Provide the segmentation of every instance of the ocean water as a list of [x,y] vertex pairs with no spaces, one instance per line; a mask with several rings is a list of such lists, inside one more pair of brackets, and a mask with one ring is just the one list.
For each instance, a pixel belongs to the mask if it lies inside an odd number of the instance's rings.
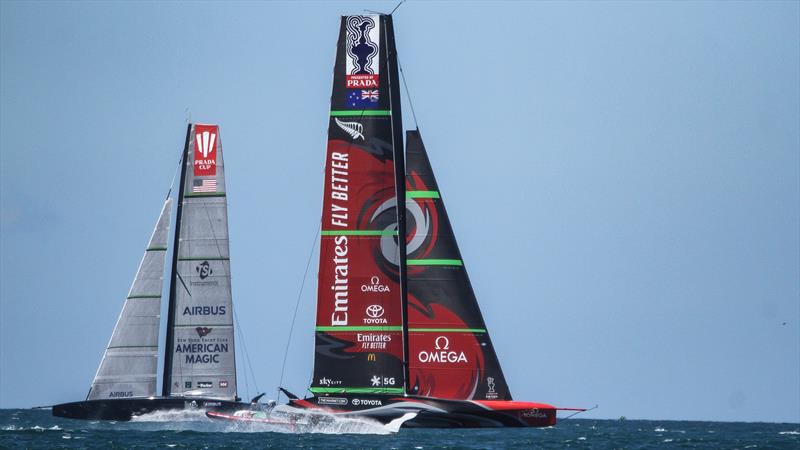
[[149,448],[170,449],[222,449],[245,448],[340,449],[380,448],[385,449],[428,449],[451,448],[475,449],[494,448],[661,449],[800,449],[800,424],[746,423],[683,421],[608,420],[572,419],[560,422],[556,427],[537,429],[416,430],[384,426],[364,420],[339,420],[302,433],[260,424],[243,425],[212,421],[200,413],[158,413],[129,422],[79,421],[52,417],[49,409],[0,409],[0,448],[91,449]]

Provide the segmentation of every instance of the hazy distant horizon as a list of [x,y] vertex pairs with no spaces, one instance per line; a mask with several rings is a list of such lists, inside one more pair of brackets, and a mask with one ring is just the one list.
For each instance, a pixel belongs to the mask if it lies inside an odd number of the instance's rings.
[[[407,2],[394,14],[398,52],[419,124],[473,287],[514,398],[568,407],[601,407],[582,418],[800,423],[800,13],[799,2]],[[187,113],[194,121],[219,124],[226,164],[234,302],[256,380],[251,377],[243,355],[237,354],[240,396],[249,400],[259,388],[274,397],[290,323],[312,240],[318,235],[333,61],[340,15],[393,8],[396,1],[344,2],[109,3],[0,1],[0,408],[52,404],[85,399],[173,175],[184,142]],[[299,308],[283,385],[302,396],[311,375],[317,260],[314,256]],[[410,107],[404,96],[404,128],[415,128]]]

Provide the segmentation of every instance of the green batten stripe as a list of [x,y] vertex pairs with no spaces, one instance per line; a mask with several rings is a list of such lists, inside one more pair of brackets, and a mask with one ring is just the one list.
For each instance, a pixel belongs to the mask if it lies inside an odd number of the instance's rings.
[[152,248],[147,248],[146,251],[166,251],[167,249],[167,247],[150,247]]
[[338,116],[391,116],[391,110],[332,110],[329,115],[333,117]]
[[332,394],[342,393],[383,394],[403,394],[403,388],[374,388],[366,387],[362,388],[348,387],[311,387],[309,390],[314,393],[334,393]]
[[107,349],[129,348],[153,348],[157,349],[159,347],[157,346],[109,346],[111,347],[107,347]]
[[463,266],[462,260],[457,259],[407,259],[407,265],[412,266]]
[[487,333],[486,329],[468,328],[409,328],[409,332],[445,332],[443,333],[452,332],[475,333]]
[[321,233],[322,236],[334,236],[338,235],[357,236],[377,236],[390,235],[394,236],[398,235],[398,230],[322,230]]
[[317,326],[315,331],[323,331],[321,332],[330,331],[381,331],[385,332],[396,331],[402,331],[402,326]]
[[227,257],[178,257],[179,261],[198,261],[211,260],[226,261],[230,259]]
[[151,294],[144,294],[140,295],[136,295],[128,296],[127,299],[149,298],[161,298],[161,295]]
[[197,193],[191,192],[193,193],[186,193],[185,192],[184,197],[225,197],[226,193],[222,192],[208,193]]
[[406,191],[406,198],[432,198],[439,199],[440,195],[438,191]]

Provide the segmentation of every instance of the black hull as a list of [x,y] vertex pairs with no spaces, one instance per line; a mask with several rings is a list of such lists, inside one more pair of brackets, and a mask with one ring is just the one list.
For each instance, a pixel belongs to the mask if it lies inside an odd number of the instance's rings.
[[409,413],[415,413],[414,417],[402,423],[402,428],[487,428],[510,427],[544,427],[556,425],[557,408],[547,404],[513,401],[476,401],[441,399],[426,397],[358,396],[338,396],[314,397],[303,399],[291,400],[290,405],[297,408],[352,417],[366,417],[386,424]]
[[52,407],[52,416],[75,419],[92,420],[105,420],[128,421],[133,417],[158,411],[172,411],[198,409],[209,411],[230,412],[250,406],[245,403],[204,398],[160,397],[147,398],[91,400],[59,404]]

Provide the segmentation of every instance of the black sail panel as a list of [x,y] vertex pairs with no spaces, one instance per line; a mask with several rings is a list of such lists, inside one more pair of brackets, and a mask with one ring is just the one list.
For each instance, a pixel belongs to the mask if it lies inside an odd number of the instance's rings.
[[470,282],[427,154],[418,130],[407,132],[406,171],[406,190],[409,339],[410,393],[441,398],[487,400],[510,400],[511,396]]
[[329,121],[319,264],[314,373],[310,389],[315,394],[403,394],[403,351],[396,190],[394,117],[391,85],[396,79],[387,61],[390,35],[387,31],[387,15],[343,16],[337,47]]

